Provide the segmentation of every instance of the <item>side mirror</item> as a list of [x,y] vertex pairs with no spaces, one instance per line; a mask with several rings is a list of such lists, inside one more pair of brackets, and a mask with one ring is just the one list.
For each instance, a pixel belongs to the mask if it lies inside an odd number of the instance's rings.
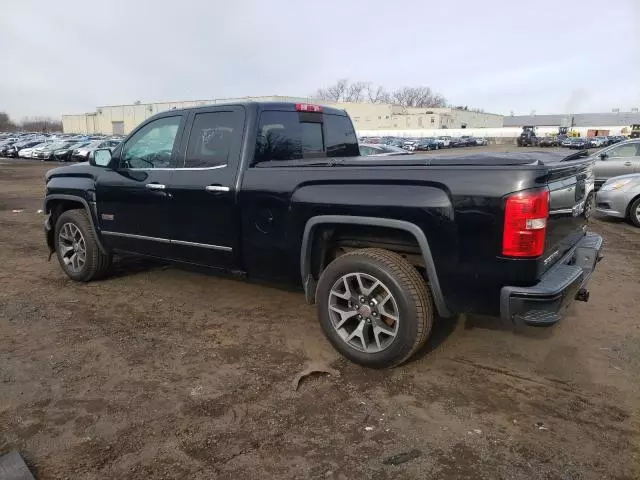
[[99,149],[94,151],[93,156],[89,160],[90,164],[94,166],[103,167],[107,167],[111,161],[112,156],[111,155],[111,151],[108,149]]
[[604,159],[608,158],[608,154],[603,152],[599,156],[601,160],[606,160]]

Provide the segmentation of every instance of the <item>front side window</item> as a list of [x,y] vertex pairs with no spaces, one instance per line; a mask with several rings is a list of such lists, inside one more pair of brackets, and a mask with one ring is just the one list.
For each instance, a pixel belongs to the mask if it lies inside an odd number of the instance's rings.
[[230,150],[233,144],[234,134],[236,130],[235,112],[219,112],[196,113],[189,138],[185,163],[185,168],[206,168],[223,166],[227,164]]
[[628,144],[622,145],[616,147],[612,149],[607,152],[608,157],[632,157],[639,156],[639,149],[640,143],[632,143]]
[[176,137],[182,118],[182,116],[173,116],[158,119],[146,125],[135,133],[126,143],[123,148],[121,165],[126,168],[142,168],[146,169],[161,168],[170,168],[174,166],[172,162],[172,153]]

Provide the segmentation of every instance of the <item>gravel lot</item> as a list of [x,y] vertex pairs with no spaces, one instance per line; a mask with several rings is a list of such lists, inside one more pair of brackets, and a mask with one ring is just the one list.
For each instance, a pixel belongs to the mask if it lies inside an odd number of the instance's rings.
[[[623,222],[595,218],[591,227],[606,238],[605,257],[591,280],[591,302],[573,304],[566,319],[552,330],[533,330],[520,334],[501,328],[498,319],[467,316],[437,322],[427,347],[411,362],[395,370],[369,371],[342,360],[323,337],[313,307],[306,305],[301,293],[140,260],[122,259],[109,279],[85,285],[68,280],[54,259],[49,263],[42,231],[43,174],[53,165],[0,158],[0,454],[18,449],[39,479],[68,478],[95,479],[153,478],[206,479],[373,478],[640,479],[640,324],[637,299],[640,292],[640,231]],[[303,379],[297,391],[292,386],[297,374],[310,365],[335,369],[339,375],[315,375]]]

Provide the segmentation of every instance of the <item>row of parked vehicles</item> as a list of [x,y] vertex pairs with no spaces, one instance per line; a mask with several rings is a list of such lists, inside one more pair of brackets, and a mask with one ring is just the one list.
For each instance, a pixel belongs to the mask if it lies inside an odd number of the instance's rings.
[[397,155],[408,154],[417,151],[427,151],[450,148],[480,146],[487,145],[487,140],[484,138],[469,136],[454,137],[450,136],[429,137],[421,138],[410,138],[388,137],[364,137],[360,138],[361,154],[366,155]]
[[520,135],[517,139],[517,145],[521,147],[563,147],[571,149],[582,150],[593,148],[601,148],[609,146],[627,139],[624,135],[615,136],[607,135],[602,135],[583,137],[576,136],[576,132],[571,132],[565,127],[560,127],[557,135],[551,135],[539,138],[536,134],[536,126],[524,126]]
[[31,159],[38,159],[44,161],[73,162],[81,162],[89,160],[95,150],[107,148],[112,150],[122,141],[122,137],[92,136],[53,134],[48,135],[37,133],[21,133],[19,134],[0,134],[0,157],[7,157]]
[[542,147],[563,147],[571,149],[581,149],[600,148],[612,145],[627,139],[623,136],[605,136],[583,137],[562,137],[558,136],[554,137],[549,136],[540,138],[537,144]]

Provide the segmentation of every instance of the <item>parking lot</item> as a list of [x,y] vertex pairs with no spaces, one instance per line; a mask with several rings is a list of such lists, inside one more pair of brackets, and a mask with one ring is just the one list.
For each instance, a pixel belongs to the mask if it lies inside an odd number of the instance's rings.
[[[624,222],[595,218],[590,227],[605,238],[605,257],[591,279],[591,302],[573,304],[564,320],[553,329],[515,333],[493,318],[465,316],[437,322],[427,346],[409,363],[393,370],[370,371],[342,360],[325,339],[315,318],[315,308],[305,303],[302,293],[136,259],[121,259],[108,279],[84,285],[68,280],[54,258],[49,262],[42,230],[43,175],[53,165],[32,160],[0,160],[0,451],[19,450],[39,479],[208,478],[390,478],[640,479],[640,326],[638,304],[640,269],[640,230]],[[298,374],[309,367],[332,372],[303,377],[295,389]],[[518,150],[514,147],[473,147],[475,151]]]

